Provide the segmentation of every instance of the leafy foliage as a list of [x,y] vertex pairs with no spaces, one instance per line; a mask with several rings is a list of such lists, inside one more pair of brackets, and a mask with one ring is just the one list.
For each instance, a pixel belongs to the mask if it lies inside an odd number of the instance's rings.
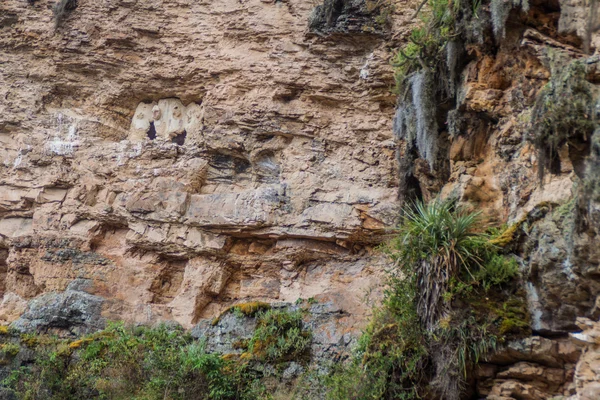
[[[21,344],[34,350],[37,358],[33,365],[16,370],[3,382],[3,386],[10,388],[22,399],[128,399],[149,400],[153,399],[246,400],[271,398],[263,382],[266,377],[264,364],[268,363],[275,367],[288,360],[298,361],[308,353],[312,336],[310,329],[304,327],[302,310],[290,311],[283,309],[271,309],[267,303],[253,302],[236,305],[228,311],[239,313],[241,317],[256,317],[257,325],[251,340],[245,340],[233,346],[247,350],[243,355],[207,353],[203,341],[195,340],[181,328],[162,325],[154,328],[144,327],[129,327],[119,323],[113,323],[103,331],[72,341],[41,335],[27,334],[20,337]],[[15,356],[21,348],[8,342],[1,347],[5,355]]]
[[329,399],[416,399],[428,395],[449,400],[458,400],[463,392],[468,374],[474,364],[506,339],[506,334],[512,337],[529,333],[529,319],[523,296],[511,283],[519,276],[517,262],[499,254],[499,248],[491,244],[489,234],[475,230],[479,224],[478,215],[447,201],[436,200],[426,205],[418,202],[411,210],[406,211],[396,236],[385,249],[394,261],[395,268],[389,270],[388,285],[382,307],[375,312],[372,321],[363,333],[353,359],[329,378]]
[[72,343],[56,339],[38,345],[36,349],[38,356],[33,365],[16,370],[4,381],[4,385],[14,390],[21,399],[224,399],[258,399],[265,394],[256,371],[251,370],[247,363],[227,360],[218,354],[210,354],[205,351],[203,343],[194,341],[180,329],[172,328],[163,325],[156,328],[138,327],[126,327],[122,324],[114,324],[103,331]]
[[5,343],[0,346],[0,360],[13,358],[18,354],[20,350],[20,346],[18,344],[14,343]]
[[518,276],[519,270],[518,264],[514,259],[499,255],[493,254],[487,261],[477,272],[475,279],[482,284],[486,291],[495,286],[500,286],[505,283],[511,281],[514,277]]
[[303,328],[302,313],[300,310],[290,312],[283,310],[270,309],[258,315],[258,322],[253,336],[250,340],[248,346],[248,350],[259,359],[269,361],[279,361],[296,359],[306,353],[310,345],[312,337],[310,331]]

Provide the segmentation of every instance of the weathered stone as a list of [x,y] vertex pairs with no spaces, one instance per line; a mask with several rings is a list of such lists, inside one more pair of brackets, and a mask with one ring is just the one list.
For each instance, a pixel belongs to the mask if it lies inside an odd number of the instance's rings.
[[600,323],[582,318],[578,318],[577,323],[583,331],[579,333],[574,333],[570,334],[571,339],[574,343],[583,347],[581,356],[575,367],[574,377],[575,395],[569,399],[578,400],[589,400],[599,398],[600,394]]
[[[542,161],[532,142],[531,114],[538,95],[556,69],[552,56],[583,59],[590,82],[598,84],[598,56],[583,56],[589,2],[578,0],[519,2],[503,29],[504,37],[490,38],[489,4],[479,7],[477,22],[443,47],[449,66],[447,86],[428,112],[427,123],[435,122],[435,164],[393,135],[392,123],[398,98],[388,90],[395,84],[390,50],[402,47],[420,19],[413,16],[418,2],[389,5],[383,1],[325,0],[319,5],[304,1],[226,0],[210,3],[185,0],[160,1],[82,2],[61,28],[54,29],[50,0],[29,2],[10,0],[0,3],[0,215],[0,320],[36,329],[90,331],[103,317],[137,323],[177,320],[186,328],[203,319],[211,320],[232,304],[249,300],[292,303],[301,298],[316,298],[308,322],[314,329],[313,353],[318,360],[341,360],[370,314],[362,294],[379,299],[379,277],[390,261],[372,251],[401,215],[399,199],[449,197],[474,205],[490,225],[519,222],[519,230],[504,249],[515,254],[522,266],[535,337],[505,346],[480,369],[478,386],[493,398],[547,398],[554,395],[595,397],[597,336],[589,323],[578,333],[577,317],[599,318],[600,208],[596,194],[597,146],[568,142],[558,150],[559,167],[541,183],[536,170]],[[249,329],[227,313],[217,335],[203,322],[207,336],[247,337]],[[231,349],[231,339],[214,339],[213,349]],[[585,169],[572,154],[590,152]],[[463,53],[456,51],[458,39],[470,41]],[[286,375],[293,379],[300,371],[290,363]],[[600,48],[597,34],[591,36],[592,49]],[[572,332],[573,344],[558,338]]]
[[518,362],[507,369],[496,374],[496,378],[503,379],[514,379],[528,381],[540,381],[559,386],[565,382],[565,371],[561,368],[548,368],[538,365],[526,362]]
[[101,314],[103,299],[80,291],[68,290],[62,293],[47,293],[31,301],[25,311],[20,318],[10,325],[21,332],[28,332],[47,333],[56,331],[63,332],[68,332],[74,335],[84,335],[104,328],[105,321]]
[[33,222],[31,218],[7,218],[0,221],[0,235],[5,236],[11,238],[31,235],[33,232]]

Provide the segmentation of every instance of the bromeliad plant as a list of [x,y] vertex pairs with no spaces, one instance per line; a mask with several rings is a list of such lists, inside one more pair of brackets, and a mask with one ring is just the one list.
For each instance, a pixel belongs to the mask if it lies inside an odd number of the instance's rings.
[[[405,212],[397,235],[387,248],[396,266],[395,272],[412,284],[415,291],[414,308],[427,339],[426,346],[431,366],[429,386],[441,397],[450,400],[459,398],[464,389],[469,369],[501,342],[508,331],[501,327],[508,324],[519,327],[510,332],[516,336],[528,330],[528,316],[522,296],[514,291],[515,286],[506,291],[506,284],[515,280],[518,275],[518,266],[515,260],[499,253],[500,248],[493,244],[493,237],[482,229],[480,214],[450,201],[443,201],[438,199],[426,204],[419,202]],[[505,312],[507,304],[512,304],[510,314]]]
[[481,270],[492,249],[487,236],[483,233],[474,231],[479,217],[479,213],[471,213],[462,207],[458,207],[448,201],[435,200],[427,204],[420,202],[406,212],[397,236],[392,242],[388,250],[399,269],[407,279],[413,280],[420,294],[417,303],[417,311],[423,323],[428,330],[432,329],[440,318],[447,310],[448,305],[444,300],[444,295],[450,288],[451,279],[463,277],[474,279],[477,273]]
[[493,244],[493,237],[482,230],[479,215],[449,201],[434,200],[428,204],[419,202],[406,211],[394,238],[384,249],[394,262],[390,269],[382,307],[374,311],[373,318],[361,337],[353,360],[330,377],[328,398],[333,400],[374,398],[381,399],[413,399],[428,397],[458,400],[464,392],[468,374],[472,367],[505,339],[505,335],[517,336],[528,332],[528,316],[522,294],[515,289],[519,285],[506,285],[518,277],[518,268],[515,261],[499,253],[500,248]]

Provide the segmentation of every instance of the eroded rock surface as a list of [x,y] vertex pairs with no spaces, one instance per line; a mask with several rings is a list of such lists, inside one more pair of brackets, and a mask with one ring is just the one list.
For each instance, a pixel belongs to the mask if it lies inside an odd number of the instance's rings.
[[[532,113],[541,90],[556,76],[556,58],[585,62],[588,80],[597,99],[600,65],[598,54],[584,54],[587,4],[579,0],[481,3],[480,17],[469,27],[470,45],[450,42],[445,50],[456,71],[449,71],[450,101],[421,103],[419,132],[406,129],[408,106],[394,96],[390,49],[406,44],[420,0],[385,8],[378,1],[344,0],[323,2],[254,0],[81,1],[55,24],[51,0],[7,0],[0,8],[0,320],[26,331],[62,331],[75,335],[101,328],[107,319],[141,323],[172,321],[205,333],[217,351],[230,350],[230,337],[247,335],[249,330],[229,313],[214,328],[209,322],[232,304],[252,300],[288,304],[315,297],[319,306],[310,309],[315,336],[313,353],[334,359],[347,350],[370,311],[363,298],[377,298],[379,278],[388,261],[374,250],[397,220],[403,199],[451,197],[480,209],[490,225],[517,224],[507,249],[520,260],[535,336],[509,345],[479,367],[476,378],[477,394],[492,399],[542,399],[559,396],[588,399],[597,398],[597,347],[587,339],[569,343],[567,333],[592,331],[600,313],[599,193],[600,135],[563,144],[555,156],[553,169],[541,183],[537,168],[542,161],[531,137]],[[426,73],[415,76],[413,85],[432,84]],[[592,52],[599,46],[599,35],[591,35]],[[300,373],[290,365],[290,377]]]
[[[394,226],[399,213],[396,150],[390,125],[396,97],[388,91],[393,82],[386,46],[390,25],[376,31],[344,29],[335,38],[313,33],[307,23],[315,5],[301,1],[161,1],[79,2],[55,27],[50,0],[31,2],[11,0],[2,4],[0,95],[0,259],[5,272],[0,316],[6,323],[15,320],[36,296],[60,296],[75,279],[88,281],[87,294],[102,298],[102,318],[148,323],[172,319],[189,328],[202,318],[212,318],[229,305],[241,300],[289,301],[321,295],[334,295],[344,299],[339,302],[359,316],[367,312],[360,299],[378,279],[383,259],[371,256],[386,227]],[[344,18],[360,9],[366,25],[377,13],[359,1],[345,5]],[[408,19],[408,13],[393,16],[398,23]],[[31,302],[28,313],[37,309]]]

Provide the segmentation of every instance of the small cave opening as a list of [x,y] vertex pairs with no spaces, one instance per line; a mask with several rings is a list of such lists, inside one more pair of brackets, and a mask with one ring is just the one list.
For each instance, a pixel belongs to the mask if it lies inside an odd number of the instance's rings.
[[412,202],[419,201],[423,201],[423,194],[421,188],[420,183],[417,177],[415,177],[412,173],[405,176],[405,184],[406,190],[404,194],[404,199]]
[[233,159],[234,167],[234,171],[238,174],[244,173],[248,171],[251,167],[251,163],[247,160],[244,158],[237,158],[237,157]]
[[406,153],[402,155],[398,152],[399,179],[398,194],[398,198],[402,204],[409,204],[416,201],[423,201],[424,195],[418,175],[415,170],[415,161],[420,157],[415,147],[412,148],[406,149]]
[[344,6],[344,0],[334,0],[332,6],[328,19],[327,23],[331,26],[335,25],[335,24],[340,16],[343,12]]
[[175,136],[171,139],[172,143],[176,143],[176,144],[181,146],[184,145],[187,134],[188,133],[184,130],[183,132]]
[[147,132],[147,136],[150,140],[154,140],[156,137],[156,132],[154,122],[150,122],[150,124],[149,128]]

